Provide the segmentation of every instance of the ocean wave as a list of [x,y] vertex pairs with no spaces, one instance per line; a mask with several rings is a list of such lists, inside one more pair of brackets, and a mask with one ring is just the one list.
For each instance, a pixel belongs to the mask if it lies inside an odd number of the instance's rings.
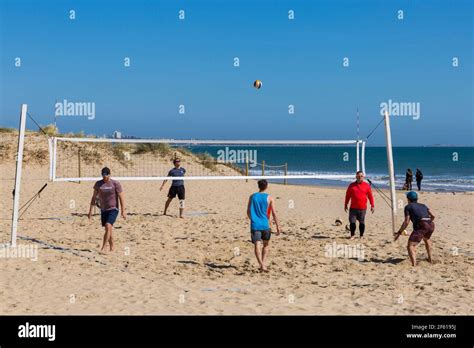
[[[442,176],[425,176],[422,182],[422,189],[430,191],[474,191],[474,177],[472,176],[453,178],[444,175]],[[289,175],[294,175],[311,176],[307,183],[312,184],[311,183],[324,185],[324,181],[329,182],[326,184],[346,184],[355,180],[355,175],[344,172],[338,172],[302,171],[297,171],[293,170],[286,173]],[[387,188],[389,184],[389,178],[387,174],[372,174],[368,173],[367,177],[375,186]],[[271,176],[284,175],[284,171],[280,170],[266,170],[265,175]],[[403,175],[397,175],[396,180],[396,188],[401,189],[405,181]],[[261,175],[261,170],[250,170],[249,175]],[[413,187],[416,188],[416,182],[413,182]],[[318,181],[315,183],[314,180]]]

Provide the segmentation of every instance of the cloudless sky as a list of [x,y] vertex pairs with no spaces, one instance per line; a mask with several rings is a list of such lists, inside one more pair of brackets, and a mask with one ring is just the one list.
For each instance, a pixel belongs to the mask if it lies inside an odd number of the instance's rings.
[[[354,139],[356,135],[356,107],[360,110],[361,138],[365,137],[380,120],[380,103],[390,100],[401,102],[420,102],[421,118],[391,117],[394,146],[440,144],[473,145],[473,6],[470,0],[445,1],[433,0],[327,0],[323,1],[221,0],[166,1],[162,0],[93,1],[89,0],[63,1],[0,0],[0,122],[2,126],[17,127],[20,104],[27,103],[31,114],[42,126],[53,122],[55,101],[92,102],[96,103],[96,116],[93,121],[83,117],[58,117],[58,126],[61,132],[78,131],[100,135],[119,130],[124,134],[140,137],[250,139]],[[370,139],[371,146],[384,144],[384,134],[381,126]],[[251,87],[255,78],[264,81],[260,91]],[[459,57],[459,68],[452,67],[452,57]],[[131,57],[131,67],[124,67],[124,57]],[[288,104],[295,105],[295,115],[288,114]],[[233,67],[234,57],[240,57],[240,68]],[[69,20],[69,10],[76,11],[76,20]],[[404,20],[397,19],[397,10],[404,10]],[[186,114],[178,114],[179,104],[185,105]],[[185,20],[178,20],[179,10],[185,10]],[[288,10],[294,10],[295,20],[288,20]],[[343,57],[349,57],[350,67],[343,67]],[[15,67],[15,57],[21,58],[22,67]],[[30,120],[27,127],[35,128]]]

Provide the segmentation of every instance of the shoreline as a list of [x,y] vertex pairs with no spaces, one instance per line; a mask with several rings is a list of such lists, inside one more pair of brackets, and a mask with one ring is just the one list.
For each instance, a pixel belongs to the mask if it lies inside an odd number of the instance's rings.
[[[288,183],[286,184],[278,182],[273,182],[272,179],[268,179],[269,184],[281,186],[315,188],[337,190],[346,190],[350,183],[338,185],[330,184],[326,185],[322,184],[308,184]],[[470,191],[470,190],[423,190],[420,191],[416,190],[412,190],[420,194],[459,194],[474,195],[474,190]],[[49,183],[47,184],[60,183],[58,182],[53,182],[46,178],[29,178],[28,181],[39,181]],[[9,181],[14,182],[14,177],[9,178],[0,178],[0,181],[7,182]],[[389,188],[385,187],[381,187],[377,185],[379,189],[383,191],[388,193],[390,192]],[[160,182],[157,180],[141,180],[141,182]],[[398,193],[405,193],[409,191],[396,189],[395,191]],[[132,181],[122,180],[119,178],[115,180],[126,182],[134,182]],[[214,180],[210,175],[210,179],[207,181],[223,181],[221,180]],[[88,181],[82,180],[83,183],[88,183],[86,182],[94,183],[94,181]],[[235,181],[243,181],[247,179],[236,179]],[[72,182],[62,182],[65,183],[73,183],[77,184],[77,182],[70,181]],[[259,179],[248,179],[256,182]],[[188,184],[194,180],[187,180]],[[284,180],[282,179],[275,179],[278,180]],[[1,165],[0,167],[0,173],[1,171]]]
[[[271,185],[303,187],[310,188],[319,188],[324,189],[324,188],[340,190],[345,190],[350,183],[350,182],[338,185],[330,184],[319,184],[289,183],[285,184],[281,182],[273,182],[272,180],[282,181],[284,179],[267,179]],[[414,189],[415,192],[422,194],[461,194],[474,195],[474,190],[423,190],[419,191]],[[37,177],[35,178],[29,178],[28,181],[38,181],[47,182],[48,184],[59,183],[50,181],[48,177],[43,177],[45,178]],[[382,187],[379,185],[376,186],[382,191],[390,193],[389,187]],[[14,177],[7,178],[3,177],[0,180],[0,181],[7,182],[9,181],[14,182]],[[396,189],[395,191],[398,193],[404,193],[409,192],[404,190]],[[158,180],[140,180],[143,182],[158,182]],[[0,174],[3,171],[1,167],[8,167],[8,163],[7,165],[2,164],[0,167]],[[214,180],[211,175],[208,181],[223,181],[221,180]],[[236,182],[240,181],[244,181],[247,179],[235,179]],[[121,181],[126,182],[131,182],[133,181],[121,180],[118,178],[117,180]],[[258,179],[253,179],[251,178],[246,180],[258,181]],[[88,182],[92,183],[95,181],[87,181],[81,180],[85,183]],[[37,166],[27,166],[30,168],[34,168]],[[72,181],[70,182],[64,182],[67,183],[77,183]],[[312,180],[310,179],[298,179],[301,180]],[[189,180],[187,182],[192,182],[195,180]],[[294,179],[287,179],[290,180],[296,180]],[[100,178],[96,179],[100,181]]]
[[[273,179],[268,179],[269,183],[273,185],[292,186],[313,187],[314,187],[345,190],[350,183],[338,185],[328,184],[330,185],[310,184],[301,184],[289,183],[287,184],[274,182],[270,181]],[[454,190],[445,190],[441,191],[431,190],[423,190],[419,191],[414,189],[415,192],[422,194],[426,193],[441,194],[445,193],[448,194],[456,193],[465,194],[470,194],[474,195],[474,188],[472,191],[468,190],[462,190],[458,191]],[[377,185],[378,188],[389,193],[390,189],[386,187],[381,187]],[[396,193],[409,192],[408,191],[396,189]],[[258,180],[256,179],[248,179],[251,180]],[[283,180],[282,178],[277,180]],[[307,179],[310,180],[312,179]]]

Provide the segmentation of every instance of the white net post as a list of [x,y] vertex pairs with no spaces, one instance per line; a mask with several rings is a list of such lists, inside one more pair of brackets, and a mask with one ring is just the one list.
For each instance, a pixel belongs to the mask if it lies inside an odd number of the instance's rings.
[[386,142],[387,160],[388,164],[389,178],[390,189],[392,210],[392,229],[395,234],[396,227],[396,212],[397,214],[396,199],[395,183],[394,168],[392,148],[391,134],[390,125],[390,121],[388,112],[385,112],[384,118],[385,120]]
[[364,175],[366,175],[365,160],[365,150],[366,142],[364,141],[362,141],[361,152],[361,170],[363,171]]
[[53,169],[54,165],[53,160],[53,140],[50,138],[48,138],[48,146],[49,160],[50,158],[49,165],[49,180],[52,181],[53,179]]
[[16,167],[15,181],[13,203],[12,225],[11,228],[11,243],[12,247],[16,247],[17,232],[18,224],[19,210],[20,198],[21,178],[22,174],[23,154],[24,147],[25,131],[27,111],[27,104],[22,104],[21,109],[19,131],[18,146],[17,150]]
[[53,138],[53,148],[51,161],[52,161],[51,175],[52,181],[55,181],[56,177],[57,159],[57,138]]
[[356,145],[356,171],[359,171],[360,169],[360,163],[359,146],[359,140],[357,140]]

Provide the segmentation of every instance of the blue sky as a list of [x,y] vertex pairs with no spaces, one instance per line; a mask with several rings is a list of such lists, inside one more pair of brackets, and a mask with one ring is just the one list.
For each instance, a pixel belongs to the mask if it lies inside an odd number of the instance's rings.
[[[473,145],[473,60],[472,56],[473,6],[469,0],[346,1],[278,1],[274,0],[202,1],[44,1],[0,0],[0,125],[17,127],[20,103],[27,103],[31,114],[43,125],[54,122],[55,101],[94,102],[96,109],[95,120],[84,117],[58,117],[58,126],[61,132],[80,131],[101,135],[120,130],[125,134],[143,137],[253,139],[352,139],[356,137],[355,118],[356,107],[360,110],[361,137],[365,137],[380,119],[380,103],[388,101],[420,103],[420,118],[392,116],[393,140],[395,146],[443,144]],[[381,127],[369,140],[372,145],[383,145],[385,135]],[[263,88],[257,91],[251,85],[256,78],[263,81]],[[240,57],[240,68],[233,67],[233,57]],[[76,20],[69,20],[69,10],[76,10]],[[288,20],[288,10],[295,10],[295,20]],[[452,67],[452,57],[459,57],[459,67]],[[131,67],[123,66],[125,56],[131,58]],[[404,20],[397,19],[397,10],[404,10]],[[295,115],[288,114],[289,104],[295,105]],[[185,20],[178,20],[179,10],[185,10]],[[21,57],[21,67],[15,67],[15,57]],[[343,57],[349,57],[349,67],[343,67]],[[185,115],[178,113],[180,103],[185,106]]]

